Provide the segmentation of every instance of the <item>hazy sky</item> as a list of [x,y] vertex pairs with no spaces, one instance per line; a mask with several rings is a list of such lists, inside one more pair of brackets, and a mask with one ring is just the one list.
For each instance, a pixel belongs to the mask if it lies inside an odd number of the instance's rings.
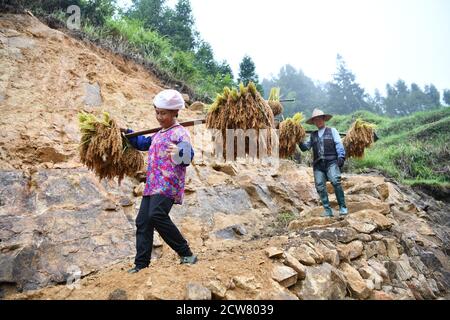
[[[245,54],[249,54],[255,62],[260,79],[277,73],[284,64],[291,64],[296,68],[300,68],[310,77],[316,80],[329,81],[336,68],[336,54],[340,53],[344,58],[348,66],[357,75],[357,81],[371,93],[376,88],[384,89],[386,82],[392,83],[402,77],[407,83],[416,82],[422,87],[429,82],[434,83],[440,90],[450,87],[450,1],[444,0],[273,0],[191,0],[197,28],[203,38],[211,44],[218,60],[227,60],[237,77],[239,63]],[[130,3],[130,0],[118,0],[119,3]],[[170,4],[177,0],[169,0]]]

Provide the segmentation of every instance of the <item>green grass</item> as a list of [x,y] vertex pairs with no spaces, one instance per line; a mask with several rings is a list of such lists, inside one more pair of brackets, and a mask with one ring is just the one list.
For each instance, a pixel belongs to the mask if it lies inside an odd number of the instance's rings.
[[[412,186],[417,185],[439,186],[447,189],[450,185],[450,107],[442,107],[428,111],[418,112],[406,117],[393,118],[377,115],[367,111],[359,111],[349,115],[336,115],[326,124],[331,127],[335,127],[341,133],[348,131],[352,123],[359,118],[376,125],[376,132],[380,139],[372,147],[367,150],[363,159],[349,159],[348,164],[348,170],[358,173],[374,169],[401,182]],[[305,125],[305,129],[314,130],[315,126]],[[307,157],[303,157],[303,162],[308,162]]]
[[[416,113],[410,116],[393,119],[367,114],[365,120],[377,124],[380,140],[371,148],[367,150],[363,159],[350,159],[350,168],[356,172],[360,172],[370,169],[377,169],[385,174],[398,180],[403,183],[411,185],[424,184],[431,185],[450,186],[450,108],[442,108],[430,111]],[[336,117],[338,121],[334,125],[344,131],[348,129],[350,115],[341,117]],[[329,125],[333,126],[331,120]]]
[[296,219],[297,218],[295,214],[291,212],[280,212],[277,217],[277,224],[283,228],[287,228],[290,222]]

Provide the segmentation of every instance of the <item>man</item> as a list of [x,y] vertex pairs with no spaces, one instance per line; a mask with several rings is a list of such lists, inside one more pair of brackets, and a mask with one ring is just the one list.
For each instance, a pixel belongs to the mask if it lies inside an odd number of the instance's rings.
[[320,197],[323,206],[325,210],[324,217],[333,217],[333,212],[330,206],[326,186],[326,180],[330,181],[334,188],[339,207],[339,212],[342,217],[348,214],[348,210],[346,206],[344,192],[341,183],[341,173],[340,168],[343,167],[345,160],[345,150],[340,138],[338,131],[334,128],[326,127],[325,122],[331,119],[331,115],[325,113],[319,109],[315,109],[311,118],[305,122],[314,125],[319,129],[310,135],[310,140],[305,143],[299,144],[302,151],[313,149],[314,163],[313,161],[314,176],[316,189]]

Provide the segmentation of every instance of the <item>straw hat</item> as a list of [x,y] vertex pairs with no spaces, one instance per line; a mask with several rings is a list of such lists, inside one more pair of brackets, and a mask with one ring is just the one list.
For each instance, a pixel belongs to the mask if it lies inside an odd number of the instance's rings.
[[329,114],[325,114],[323,111],[316,108],[315,110],[314,108],[311,118],[306,121],[307,124],[314,124],[313,120],[314,118],[323,116],[325,121],[327,121],[331,119],[332,117],[333,116]]

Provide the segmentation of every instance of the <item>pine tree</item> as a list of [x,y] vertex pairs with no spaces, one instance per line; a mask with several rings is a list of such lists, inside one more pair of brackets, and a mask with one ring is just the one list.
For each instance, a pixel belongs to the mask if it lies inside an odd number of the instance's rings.
[[432,108],[440,106],[440,94],[436,87],[432,84],[424,86],[426,87],[424,91],[429,100],[429,104],[430,108]]
[[356,77],[347,67],[342,57],[338,53],[337,58],[337,71],[332,82],[328,83],[328,91],[329,99],[327,107],[328,111],[341,114],[346,114],[351,113],[357,110],[368,109],[370,105],[364,100],[367,96],[363,88],[355,81]]
[[449,89],[445,89],[443,93],[443,98],[446,105],[450,106],[450,91]]
[[238,83],[242,83],[246,86],[247,86],[249,82],[254,82],[258,90],[262,95],[263,93],[263,89],[259,82],[259,78],[257,74],[256,73],[256,68],[254,63],[250,56],[246,55],[245,55],[242,61],[239,66],[239,74]]
[[166,30],[162,33],[168,36],[171,41],[174,45],[182,50],[187,51],[194,49],[196,45],[196,39],[198,36],[198,34],[194,27],[195,21],[194,17],[193,17],[191,5],[189,0],[178,0],[174,12],[168,10],[166,11],[168,16],[164,19],[169,22],[166,26]]
[[143,21],[145,27],[161,32],[164,25],[164,21],[163,16],[164,16],[166,0],[133,0],[133,5],[127,13],[129,17],[137,19]]

